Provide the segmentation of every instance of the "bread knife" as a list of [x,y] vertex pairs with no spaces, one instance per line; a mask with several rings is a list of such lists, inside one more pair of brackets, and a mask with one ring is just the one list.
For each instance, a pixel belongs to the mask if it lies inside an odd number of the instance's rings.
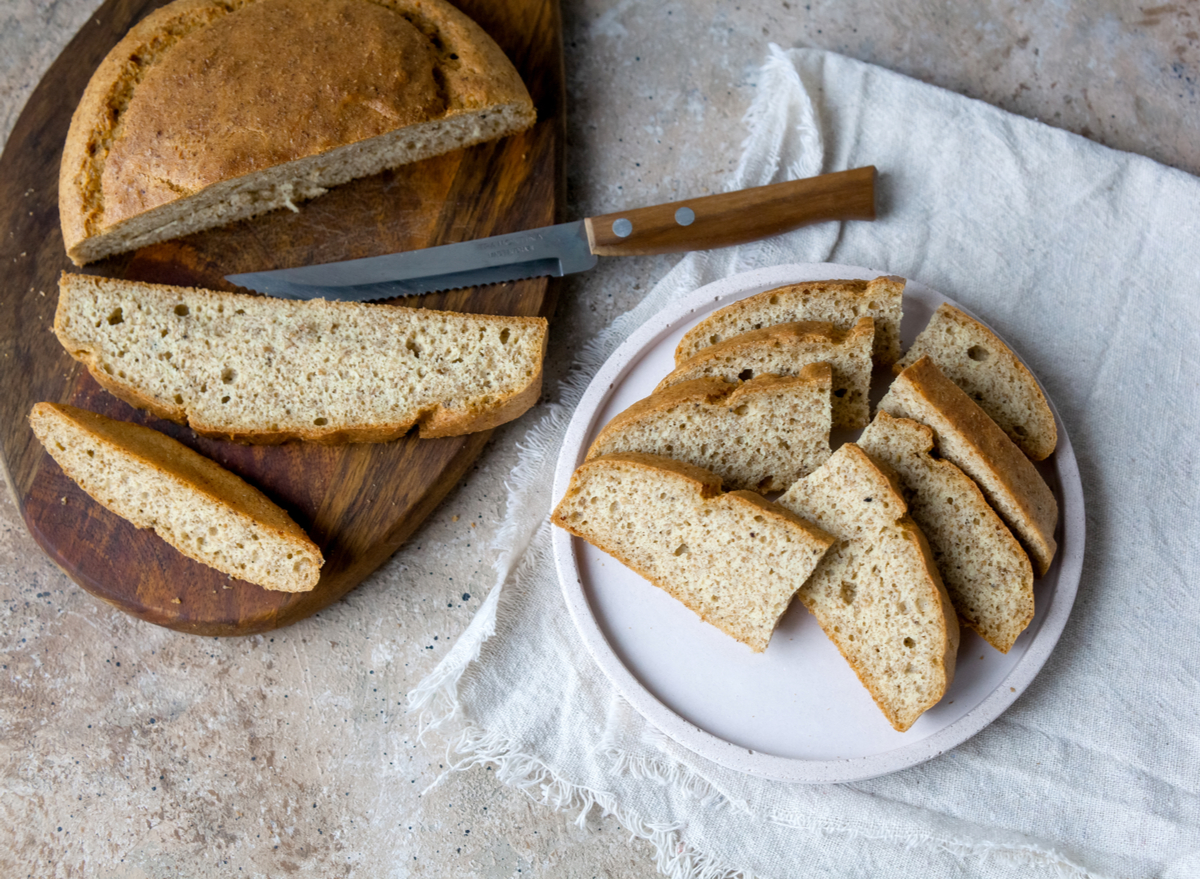
[[506,282],[541,276],[561,276],[594,268],[599,257],[680,252],[731,246],[785,232],[807,224],[840,220],[874,220],[874,165],[853,170],[597,216],[578,221],[453,244],[372,257],[279,270],[227,275],[229,283],[282,298],[366,301]]

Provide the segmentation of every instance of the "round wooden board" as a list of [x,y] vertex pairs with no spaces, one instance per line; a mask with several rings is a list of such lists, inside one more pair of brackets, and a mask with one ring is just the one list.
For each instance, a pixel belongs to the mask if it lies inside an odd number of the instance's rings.
[[[162,0],[108,0],[66,48],[32,94],[0,158],[0,310],[0,446],[6,479],[32,536],[55,563],[89,592],[144,620],[201,635],[239,635],[267,631],[307,617],[346,594],[394,552],[463,475],[489,437],[488,433],[428,441],[409,436],[387,444],[247,446],[197,437],[189,430],[137,411],[103,391],[80,364],[67,355],[51,333],[60,272],[75,269],[64,252],[56,204],[60,153],[74,108],[99,61],[136,21],[163,4]],[[347,184],[300,207],[155,246],[90,265],[85,272],[155,282],[230,290],[225,274],[326,262],[444,244],[555,223],[563,196],[564,86],[558,0],[456,0],[503,48],[520,72],[536,103],[539,122],[528,132]],[[26,419],[38,401],[59,401],[162,430],[238,474],[280,504],[317,541],[326,559],[320,582],[312,593],[276,593],[233,579],[183,556],[150,531],[141,531],[98,505],[69,480],[35,440]],[[479,313],[549,316],[555,286],[545,278],[418,297],[403,304]]]

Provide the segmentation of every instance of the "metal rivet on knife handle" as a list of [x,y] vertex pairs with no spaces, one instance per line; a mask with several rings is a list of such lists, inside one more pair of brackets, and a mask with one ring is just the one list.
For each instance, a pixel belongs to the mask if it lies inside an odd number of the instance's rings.
[[[599,256],[670,253],[731,246],[787,232],[810,223],[838,220],[866,220],[875,218],[874,191],[875,167],[867,167],[798,180],[593,217],[585,220],[591,252]],[[691,222],[685,225],[680,215],[684,209],[691,213]],[[621,233],[616,223],[629,223]]]
[[626,218],[619,218],[612,223],[612,230],[615,235],[621,238],[626,238],[632,234],[633,226],[630,220]]
[[678,225],[683,226],[690,226],[695,220],[695,213],[691,208],[684,206],[675,211],[675,220]]

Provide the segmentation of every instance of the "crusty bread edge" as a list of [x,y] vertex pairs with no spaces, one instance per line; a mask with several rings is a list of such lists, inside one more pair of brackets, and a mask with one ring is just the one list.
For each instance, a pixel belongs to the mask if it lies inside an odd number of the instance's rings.
[[[299,525],[281,508],[260,491],[232,472],[170,437],[144,426],[126,422],[118,422],[123,430],[157,432],[170,446],[171,452],[188,459],[208,476],[216,487],[237,485],[247,491],[259,503],[274,510],[282,521],[282,527],[258,518],[241,504],[204,485],[187,479],[185,475],[174,471],[167,462],[153,458],[121,445],[113,439],[95,431],[79,413],[94,419],[116,420],[63,404],[40,402],[31,409],[28,420],[37,437],[37,420],[59,418],[70,421],[118,454],[135,460],[193,493],[225,507],[240,518],[254,522],[255,526],[297,546],[310,553],[319,561],[305,589],[278,589],[274,591],[297,592],[310,591],[317,586],[324,558],[319,548]],[[169,540],[153,529],[163,541],[194,561],[239,579],[245,577],[242,573],[198,557],[187,544],[181,545]],[[111,508],[102,500],[81,487],[96,503],[125,520],[130,521],[120,512]],[[58,463],[54,451],[39,438],[47,454]]]

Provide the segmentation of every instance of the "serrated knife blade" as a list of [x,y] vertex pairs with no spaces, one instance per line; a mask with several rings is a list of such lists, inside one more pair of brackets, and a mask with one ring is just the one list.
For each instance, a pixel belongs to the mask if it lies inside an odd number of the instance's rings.
[[430,248],[311,266],[225,276],[233,284],[273,296],[297,299],[321,298],[366,301],[507,282],[539,276],[560,276],[591,269],[601,256],[666,253],[729,246],[785,232],[806,224],[835,220],[874,219],[874,166],[848,171],[625,211],[547,227]]

